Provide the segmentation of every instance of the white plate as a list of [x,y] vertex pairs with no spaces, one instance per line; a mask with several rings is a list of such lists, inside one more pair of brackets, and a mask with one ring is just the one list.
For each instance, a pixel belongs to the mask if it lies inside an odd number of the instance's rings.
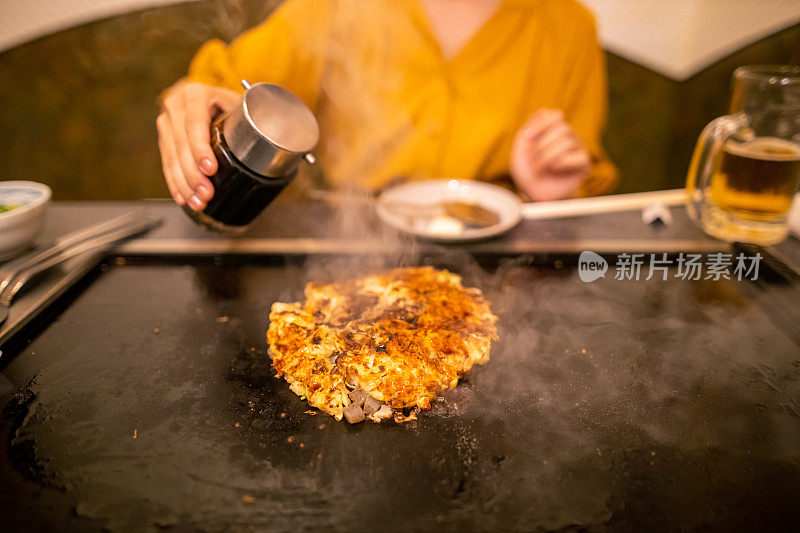
[[[422,237],[442,242],[458,242],[480,240],[500,235],[517,225],[521,219],[520,201],[511,191],[485,182],[466,180],[426,180],[405,183],[384,191],[378,198],[376,210],[380,219],[396,229]],[[411,219],[404,213],[391,209],[393,203],[404,205],[412,204],[427,205],[435,205],[445,200],[450,201],[456,200],[475,203],[498,214],[500,221],[495,225],[483,228],[468,227],[457,233],[440,233],[430,230],[430,218],[418,217]]]

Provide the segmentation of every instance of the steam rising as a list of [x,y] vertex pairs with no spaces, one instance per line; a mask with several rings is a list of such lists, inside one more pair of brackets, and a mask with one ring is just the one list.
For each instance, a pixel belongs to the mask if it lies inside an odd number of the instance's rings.
[[[480,263],[462,248],[434,246],[397,233],[376,221],[369,192],[353,188],[327,221],[328,238],[374,245],[375,253],[311,257],[298,266],[213,268],[203,276],[191,276],[194,267],[162,267],[156,280],[151,271],[120,268],[102,276],[31,349],[59,355],[39,373],[40,390],[12,443],[18,449],[32,448],[32,470],[64,483],[78,513],[112,527],[128,527],[123,509],[149,525],[252,525],[276,529],[296,529],[298,517],[310,528],[348,529],[349,515],[383,524],[387,517],[428,530],[445,521],[450,528],[524,530],[615,526],[626,530],[625,516],[656,529],[679,520],[688,529],[720,526],[706,502],[722,498],[728,518],[761,516],[762,508],[783,510],[797,503],[800,430],[800,364],[794,339],[734,282],[662,280],[581,282],[574,270],[530,266],[525,258]],[[306,415],[302,404],[269,371],[264,343],[265,313],[272,302],[297,299],[306,281],[335,282],[390,268],[425,264],[446,268],[462,276],[464,285],[481,288],[498,318],[499,336],[487,365],[477,367],[415,423],[349,428],[326,417]],[[335,106],[352,101],[353,85],[326,81],[322,91]],[[359,153],[341,167],[354,176],[366,174],[376,161]],[[382,112],[361,101],[354,109],[353,129]],[[119,286],[137,286],[136,314],[119,298]],[[115,325],[112,331],[91,322],[100,309]],[[160,325],[160,337],[142,329],[142,316]],[[332,139],[325,149],[333,157],[346,158]],[[216,293],[204,277],[216,279],[227,291]],[[241,505],[244,493],[256,495],[256,505]],[[342,77],[358,84],[360,73],[343,72]],[[289,447],[288,434],[307,447]],[[81,342],[74,340],[77,327],[86,328]],[[214,321],[220,313],[231,318],[223,324]],[[783,500],[763,502],[776,492]],[[140,505],[134,514],[126,501]]]

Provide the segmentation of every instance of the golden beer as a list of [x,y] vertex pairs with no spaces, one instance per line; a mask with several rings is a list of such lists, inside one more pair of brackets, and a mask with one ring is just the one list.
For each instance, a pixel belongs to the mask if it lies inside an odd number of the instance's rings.
[[708,234],[727,241],[737,241],[765,245],[778,243],[788,235],[787,219],[794,195],[800,184],[800,66],[766,66],[742,66],[734,72],[730,113],[712,120],[701,132],[687,175],[688,213]]
[[800,145],[787,140],[771,137],[761,137],[743,143],[730,140],[726,142],[716,162],[711,181],[711,200],[718,208],[744,220],[769,223],[784,220],[791,205],[795,189],[800,179]]

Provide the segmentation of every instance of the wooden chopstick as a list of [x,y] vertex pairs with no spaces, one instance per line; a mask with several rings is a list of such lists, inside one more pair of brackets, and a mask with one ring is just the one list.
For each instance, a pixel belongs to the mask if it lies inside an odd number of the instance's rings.
[[687,200],[687,194],[685,189],[667,190],[596,197],[544,202],[533,202],[523,204],[521,214],[524,219],[533,220],[580,216],[634,210],[641,209],[656,203],[660,203],[666,206],[684,205]]

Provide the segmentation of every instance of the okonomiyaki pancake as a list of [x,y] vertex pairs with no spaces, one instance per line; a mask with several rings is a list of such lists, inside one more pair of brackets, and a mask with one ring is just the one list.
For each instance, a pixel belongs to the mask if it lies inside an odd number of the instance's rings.
[[305,303],[273,303],[267,336],[272,362],[278,374],[286,379],[292,391],[308,400],[309,404],[341,420],[343,416],[350,422],[358,422],[366,418],[376,421],[392,417],[398,421],[413,419],[417,410],[430,409],[430,403],[437,393],[456,386],[460,377],[475,365],[488,361],[491,341],[496,339],[495,317],[479,289],[463,287],[459,276],[444,270],[421,267],[395,269],[386,273],[325,285],[310,283],[305,287]]

